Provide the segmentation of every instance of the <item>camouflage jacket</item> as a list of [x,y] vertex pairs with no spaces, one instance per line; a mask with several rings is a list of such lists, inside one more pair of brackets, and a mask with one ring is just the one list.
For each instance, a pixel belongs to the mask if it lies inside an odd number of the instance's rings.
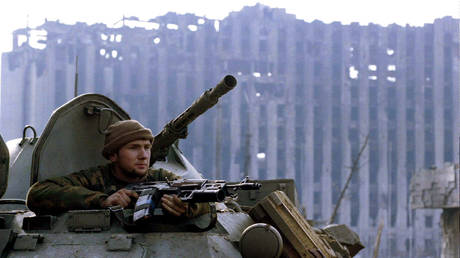
[[[86,209],[102,209],[101,204],[108,196],[125,187],[127,183],[121,181],[114,177],[112,173],[112,164],[104,165],[73,173],[69,175],[65,176],[48,179],[44,181],[35,183],[29,190],[27,197],[27,207],[36,213],[43,214],[55,214],[69,210]],[[173,173],[163,169],[149,169],[147,173],[147,177],[145,181],[161,181],[165,179],[172,180],[180,178]],[[205,204],[190,204],[185,216],[192,217],[208,212],[209,206]]]

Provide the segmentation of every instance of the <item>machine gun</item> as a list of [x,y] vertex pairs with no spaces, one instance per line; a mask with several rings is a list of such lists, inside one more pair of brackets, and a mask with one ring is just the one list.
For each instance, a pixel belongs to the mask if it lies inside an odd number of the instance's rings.
[[184,202],[196,203],[211,202],[223,202],[226,196],[236,197],[236,190],[255,190],[260,189],[261,184],[253,182],[249,182],[249,178],[247,177],[239,183],[233,184],[229,184],[223,180],[191,179],[182,179],[171,181],[143,182],[141,183],[128,185],[126,189],[135,191],[140,195],[135,205],[133,217],[133,222],[144,221],[154,216],[163,215],[160,203],[161,197],[165,194],[175,194]]
[[164,126],[164,128],[160,133],[155,136],[153,141],[150,162],[150,167],[156,160],[164,160],[170,145],[180,138],[183,139],[187,137],[187,125],[194,121],[199,116],[215,105],[220,97],[225,94],[236,86],[237,80],[232,75],[227,75],[213,88],[206,91],[189,107],[177,117]]

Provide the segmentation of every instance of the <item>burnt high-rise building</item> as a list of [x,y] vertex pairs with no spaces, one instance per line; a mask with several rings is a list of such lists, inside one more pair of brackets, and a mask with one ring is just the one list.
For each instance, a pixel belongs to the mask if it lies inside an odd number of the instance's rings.
[[410,210],[408,198],[409,180],[415,171],[449,162],[459,163],[458,151],[460,130],[459,21],[448,16],[423,26],[389,26],[312,22],[306,22],[280,9],[257,5],[230,13],[224,20],[212,20],[190,14],[182,15],[171,13],[143,22],[133,18],[125,19],[114,29],[102,24],[88,25],[84,23],[69,25],[48,21],[38,28],[17,30],[14,34],[14,51],[2,54],[2,70],[0,132],[6,140],[22,136],[22,128],[30,123],[41,131],[53,110],[73,97],[76,57],[78,57],[78,93],[101,93],[115,100],[136,119],[159,132],[164,124],[175,117],[206,89],[212,87],[226,74],[233,74],[238,80],[237,88],[221,99],[219,105],[198,119],[190,126],[188,139],[181,142],[181,148],[188,158],[206,177],[239,180],[246,174],[257,179],[295,178],[301,206],[310,220],[327,221],[331,215],[352,166],[361,148],[366,146],[359,159],[359,170],[354,174],[338,213],[337,222],[350,225],[360,236],[367,248],[362,251],[362,258],[371,256],[379,222],[384,222],[380,251],[382,257],[438,257],[440,250],[439,210]]

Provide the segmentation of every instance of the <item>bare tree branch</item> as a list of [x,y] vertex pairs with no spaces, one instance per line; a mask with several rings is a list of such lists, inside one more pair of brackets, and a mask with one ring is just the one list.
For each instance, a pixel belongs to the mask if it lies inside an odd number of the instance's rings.
[[373,258],[377,258],[378,257],[380,242],[382,230],[383,230],[384,222],[382,219],[379,225],[376,240],[374,246]]
[[359,161],[368,143],[369,135],[369,133],[366,137],[364,142],[359,152],[353,162],[351,170],[346,182],[341,192],[336,205],[332,214],[329,220],[329,224],[333,224],[335,220],[336,215],[349,184],[353,175],[357,170],[358,172],[360,167],[359,165]]

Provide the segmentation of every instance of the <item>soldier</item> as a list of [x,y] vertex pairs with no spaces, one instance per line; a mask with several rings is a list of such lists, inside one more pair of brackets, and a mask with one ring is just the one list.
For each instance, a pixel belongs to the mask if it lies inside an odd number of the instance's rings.
[[[66,176],[58,177],[35,183],[29,190],[27,197],[27,205],[32,211],[42,214],[53,214],[78,209],[99,209],[117,205],[124,208],[134,204],[138,197],[136,192],[123,188],[128,184],[150,181],[174,180],[180,178],[173,173],[163,169],[153,169],[149,167],[150,155],[153,138],[152,131],[133,119],[114,123],[108,127],[102,155],[111,162],[105,165],[73,173]],[[169,215],[192,217],[206,212],[208,205],[204,204],[191,204],[182,202],[176,195],[163,195],[161,202],[162,207]]]

